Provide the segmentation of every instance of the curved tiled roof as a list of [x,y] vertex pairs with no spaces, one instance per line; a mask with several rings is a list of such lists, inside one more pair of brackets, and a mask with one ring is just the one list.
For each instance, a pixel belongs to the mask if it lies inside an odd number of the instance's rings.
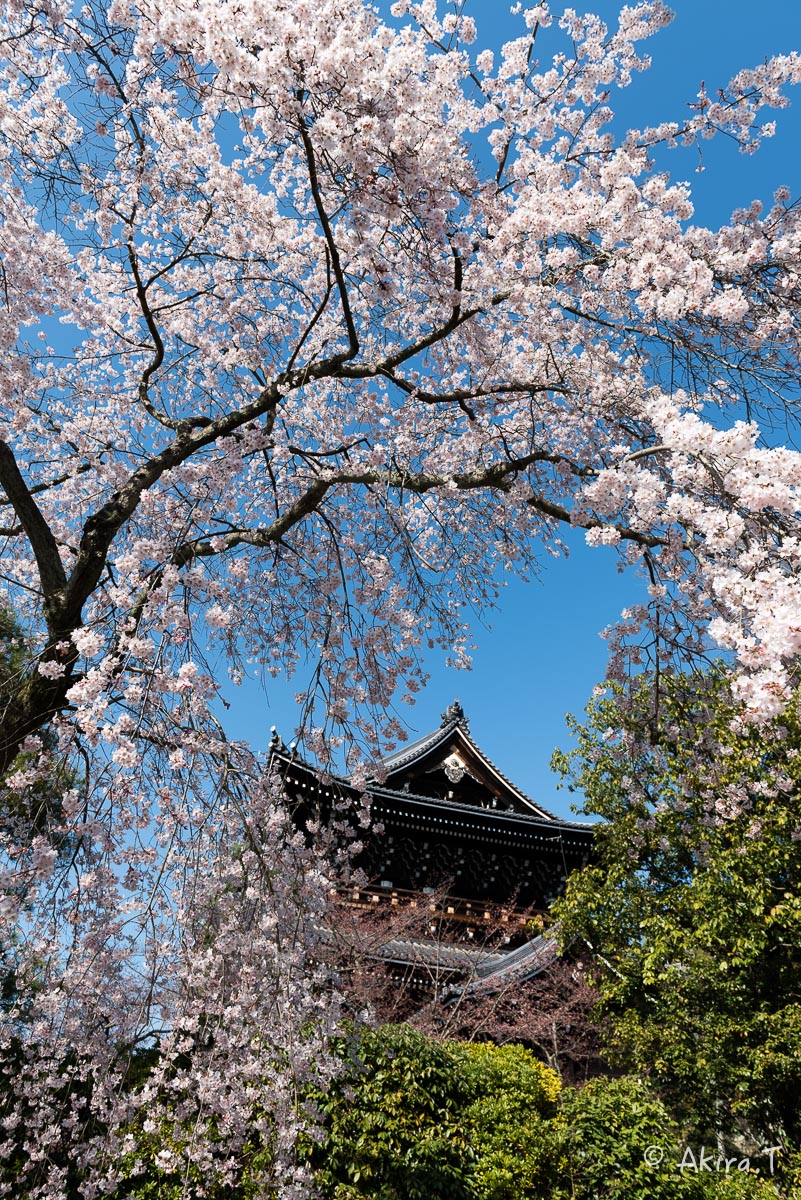
[[589,832],[594,829],[596,823],[572,821],[549,814],[544,815],[536,811],[522,812],[511,810],[484,808],[476,805],[393,789],[383,786],[369,786],[368,793],[373,800],[401,800],[430,807],[440,808],[454,813],[473,817],[480,815],[488,819],[498,820],[502,824],[523,822],[535,826]]
[[558,958],[557,942],[554,936],[539,935],[512,951],[492,951],[461,945],[445,945],[441,943],[403,939],[392,939],[383,945],[372,955],[375,959],[398,966],[421,967],[457,972],[467,976],[466,981],[450,986],[447,997],[454,999],[458,996],[490,994],[529,980],[548,969]]
[[[475,742],[467,730],[467,723],[457,701],[458,713],[448,717],[439,728],[424,736],[384,759],[384,764],[390,775],[407,767],[431,753],[449,740],[457,733],[465,740],[472,751],[487,768],[516,796],[533,811],[538,813],[546,819],[555,821],[560,820],[552,812],[534,801],[507,777]],[[453,710],[453,705],[451,710],[446,710],[446,715]]]
[[474,978],[469,980],[461,987],[453,988],[454,993],[469,995],[491,994],[516,984],[530,980],[550,967],[558,959],[558,945],[555,937],[551,935],[541,935],[502,955],[499,962],[485,962],[476,968]]
[[410,743],[405,744],[401,749],[386,757],[383,761],[385,767],[391,772],[395,771],[410,764],[436,748],[449,738],[454,728],[462,723],[455,718],[448,723]]
[[[594,823],[572,821],[541,811],[522,812],[511,810],[483,808],[472,804],[394,789],[386,785],[370,784],[367,788],[367,793],[373,800],[398,801],[428,808],[442,809],[461,816],[497,821],[500,825],[521,823],[547,829],[553,828],[588,833],[594,828]],[[288,770],[293,769],[311,776],[315,781],[315,787],[324,790],[339,788],[352,791],[353,786],[347,777],[331,776],[328,782],[323,783],[316,774],[314,767],[282,745],[272,747],[271,757],[282,761]]]
[[489,971],[493,967],[500,966],[506,955],[500,952],[492,952],[464,945],[449,945],[438,942],[395,938],[382,945],[373,955],[376,959],[396,965],[421,966],[478,974],[483,970]]

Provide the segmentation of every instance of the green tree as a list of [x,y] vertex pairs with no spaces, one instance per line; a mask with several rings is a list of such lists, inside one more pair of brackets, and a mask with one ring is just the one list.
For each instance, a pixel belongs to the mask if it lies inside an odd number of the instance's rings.
[[479,1200],[521,1200],[550,1195],[563,1167],[559,1131],[552,1122],[561,1088],[558,1075],[536,1059],[530,1050],[515,1044],[496,1046],[491,1043],[453,1045],[453,1052],[472,1097],[463,1117],[474,1159],[470,1175],[471,1196]]
[[579,745],[570,754],[556,753],[555,763],[571,786],[584,790],[585,812],[605,818],[597,833],[597,862],[572,877],[557,910],[565,941],[586,940],[599,962],[599,1007],[610,1033],[609,1055],[622,1068],[647,1076],[681,1119],[703,1133],[797,1142],[801,1133],[801,725],[798,701],[776,722],[759,728],[741,722],[723,669],[704,676],[675,677],[662,682],[658,708],[650,681],[644,679],[633,703],[626,705],[612,689],[590,703],[586,725],[571,721]]
[[[748,1174],[683,1170],[681,1132],[663,1104],[642,1081],[631,1079],[596,1079],[582,1089],[563,1088],[557,1075],[520,1045],[439,1043],[402,1025],[365,1032],[342,1052],[351,1054],[345,1075],[320,1102],[326,1117],[326,1139],[310,1152],[327,1200],[544,1200],[777,1200],[794,1195],[752,1172]],[[649,1147],[657,1147],[663,1157],[654,1163],[645,1155]]]

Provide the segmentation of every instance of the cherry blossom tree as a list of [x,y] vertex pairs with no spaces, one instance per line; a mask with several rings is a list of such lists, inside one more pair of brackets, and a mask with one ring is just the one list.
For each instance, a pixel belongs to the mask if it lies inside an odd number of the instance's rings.
[[[650,605],[628,613],[628,636],[642,635],[657,666],[715,640],[740,661],[740,694],[758,719],[786,703],[801,642],[797,508],[801,457],[760,440],[759,410],[795,413],[801,304],[799,209],[781,189],[768,212],[754,205],[717,231],[693,225],[690,190],[653,165],[659,148],[724,133],[750,152],[772,128],[760,119],[801,76],[801,57],[792,53],[738,74],[718,96],[698,95],[688,118],[614,135],[609,97],[648,64],[638,44],[670,19],[661,0],[622,10],[617,28],[540,4],[520,14],[520,35],[498,54],[475,50],[471,17],[401,1],[386,22],[359,0],[114,0],[74,8],[63,0],[10,0],[0,30],[5,65],[0,84],[0,303],[4,597],[27,634],[15,685],[4,688],[0,769],[14,813],[60,757],[73,778],[47,828],[2,827],[2,947],[11,986],[5,1040],[12,1075],[22,1045],[41,1195],[63,1195],[69,1172],[49,1142],[48,1105],[68,1075],[95,1071],[88,1104],[100,1136],[117,1125],[125,1086],[119,1048],[181,1026],[180,1013],[215,1012],[216,1029],[252,1030],[252,1008],[222,999],[194,932],[213,847],[236,844],[252,810],[277,822],[275,799],[264,809],[255,761],[226,737],[214,714],[220,671],[287,673],[307,654],[317,662],[306,743],[321,758],[357,729],[366,761],[403,730],[386,712],[394,696],[410,699],[426,677],[420,654],[437,642],[463,662],[467,612],[493,601],[505,571],[533,571],[539,548],[559,554],[561,527],[573,524],[650,573]],[[257,851],[267,932],[295,928],[311,946],[326,875],[299,854],[286,824]],[[289,954],[297,1018],[283,1039],[299,1053],[325,988]],[[245,920],[237,948],[228,917],[205,948],[224,957],[236,982],[263,945]],[[212,1071],[202,1095],[223,1085]]]

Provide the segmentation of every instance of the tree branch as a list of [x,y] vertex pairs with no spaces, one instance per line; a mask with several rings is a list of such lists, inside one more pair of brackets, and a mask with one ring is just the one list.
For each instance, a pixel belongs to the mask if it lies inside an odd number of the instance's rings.
[[[94,464],[90,463],[81,463],[72,471],[66,473],[46,483],[41,483],[33,486],[27,489],[30,496],[32,496],[57,487],[78,475],[87,472],[93,468]],[[14,503],[9,499],[4,500],[0,500],[0,507]]]
[[[359,351],[359,342],[350,305],[345,278],[331,226],[323,202],[319,186],[314,149],[305,124],[301,121],[299,128],[308,166],[310,187],[329,253],[340,296],[349,342],[349,351],[341,357],[341,362],[356,357]],[[297,99],[302,103],[302,92],[298,92]]]
[[[183,566],[196,558],[209,557],[229,551],[239,545],[265,547],[280,542],[286,534],[306,516],[317,510],[328,492],[343,484],[373,486],[422,494],[454,484],[459,491],[490,489],[508,491],[513,478],[522,470],[535,463],[560,461],[558,456],[544,452],[536,452],[518,459],[452,475],[424,473],[408,473],[397,469],[387,470],[340,471],[328,478],[315,480],[304,493],[269,526],[262,529],[238,528],[211,538],[207,536],[185,543],[177,549],[170,560],[173,565]],[[546,516],[567,525],[574,525],[570,511],[539,496],[532,496],[525,503]],[[629,540],[648,548],[666,547],[668,539],[642,533],[622,524],[611,525],[624,540]],[[606,528],[610,524],[599,519],[591,519],[581,528]]]
[[53,621],[53,601],[62,597],[67,584],[67,580],[56,541],[22,476],[13,453],[5,441],[0,440],[0,482],[28,538],[36,559],[49,628]]

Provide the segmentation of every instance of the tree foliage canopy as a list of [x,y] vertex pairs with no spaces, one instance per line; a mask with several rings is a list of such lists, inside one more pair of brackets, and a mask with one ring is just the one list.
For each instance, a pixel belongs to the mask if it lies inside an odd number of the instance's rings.
[[705,1132],[750,1129],[754,1136],[798,1140],[801,1130],[797,1069],[801,1056],[801,894],[801,729],[797,698],[781,718],[759,730],[743,722],[725,671],[664,681],[659,713],[654,713],[651,682],[643,679],[635,706],[622,711],[620,696],[608,693],[592,702],[584,727],[574,722],[579,747],[556,760],[568,777],[585,791],[587,810],[607,819],[597,834],[598,863],[570,878],[566,897],[556,905],[565,939],[586,938],[596,954],[602,1010],[612,1031],[611,1050],[627,1069],[645,1072],[686,1121]]

